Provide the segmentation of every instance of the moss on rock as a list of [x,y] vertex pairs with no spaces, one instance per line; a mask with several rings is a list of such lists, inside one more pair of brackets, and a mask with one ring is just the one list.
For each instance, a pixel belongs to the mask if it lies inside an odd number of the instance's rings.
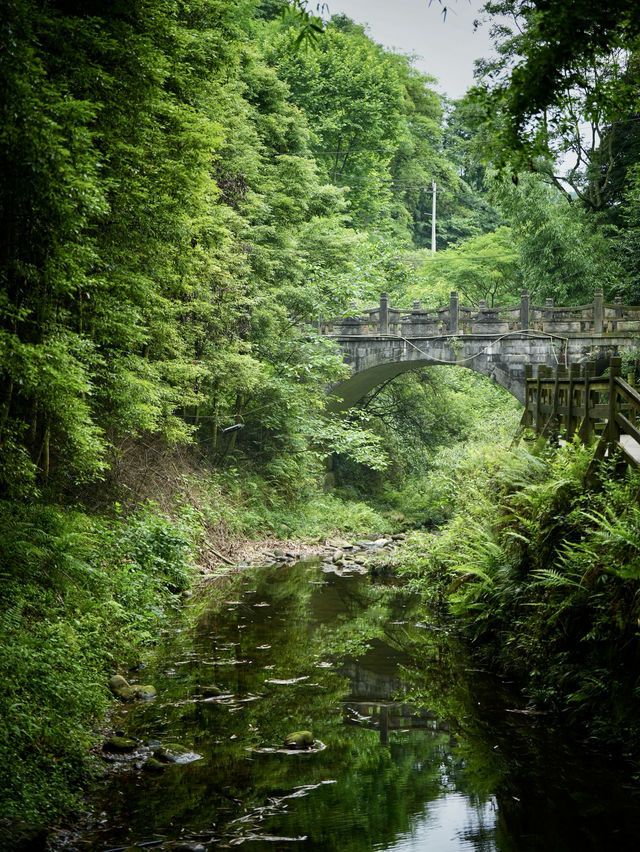
[[129,753],[134,751],[137,747],[137,741],[121,736],[114,736],[107,739],[103,745],[103,750],[106,751],[120,753]]
[[141,699],[146,700],[150,700],[156,697],[157,691],[155,687],[150,684],[140,686],[136,686],[132,688],[135,697]]
[[312,747],[314,743],[314,739],[313,735],[310,731],[305,730],[301,731],[297,731],[290,734],[285,738],[285,745],[289,748],[307,749]]

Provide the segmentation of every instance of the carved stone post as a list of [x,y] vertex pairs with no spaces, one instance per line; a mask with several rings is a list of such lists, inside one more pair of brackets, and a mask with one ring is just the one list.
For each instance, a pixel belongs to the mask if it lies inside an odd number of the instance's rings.
[[602,289],[595,290],[594,301],[594,334],[602,334],[603,330],[604,311],[603,300],[603,293]]
[[459,318],[459,303],[458,294],[455,290],[450,293],[450,308],[449,331],[450,334],[458,334]]
[[520,315],[520,330],[526,330],[529,328],[530,316],[530,293],[524,289],[521,294]]
[[380,299],[379,318],[379,333],[383,335],[389,335],[389,297],[387,293],[381,293]]
[[413,303],[413,312],[420,312],[422,309],[422,304],[420,300],[414,300]]

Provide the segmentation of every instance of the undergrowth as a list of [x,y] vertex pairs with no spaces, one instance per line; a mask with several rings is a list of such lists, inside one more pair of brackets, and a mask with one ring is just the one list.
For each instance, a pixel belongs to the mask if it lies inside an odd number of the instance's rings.
[[336,532],[351,533],[385,532],[395,529],[392,519],[363,499],[338,491],[323,493],[314,482],[292,494],[284,494],[255,473],[233,478],[224,473],[210,475],[197,503],[204,522],[210,530],[221,529],[226,536],[245,536],[251,538],[274,535],[286,538],[316,539]]
[[0,537],[3,547],[0,575],[0,634],[2,638],[0,708],[0,812],[6,817],[47,820],[72,807],[90,772],[89,748],[95,738],[90,727],[99,721],[112,701],[106,683],[112,673],[135,662],[179,604],[180,594],[190,585],[198,526],[192,516],[172,520],[145,506],[126,519],[117,516],[108,520],[88,516],[80,511],[49,505],[26,506],[0,501]]
[[594,450],[575,443],[556,450],[540,445],[530,450],[520,448],[498,458],[493,450],[482,451],[459,475],[456,513],[437,533],[414,533],[405,552],[403,572],[428,601],[454,615],[485,664],[517,678],[534,705],[556,711],[594,736],[640,746],[638,661],[640,657],[640,475],[637,471],[621,479],[603,465],[597,489],[585,487],[585,475]]
[[392,528],[392,522],[365,504],[312,490],[295,500],[274,490],[258,477],[245,477],[242,487],[229,477],[217,475],[188,482],[190,508],[178,486],[174,492],[172,510],[162,494],[165,511],[152,503],[116,507],[98,514],[45,502],[30,505],[0,500],[0,639],[3,653],[0,657],[0,813],[5,817],[48,822],[78,805],[83,788],[91,775],[90,750],[100,721],[113,702],[107,686],[110,675],[135,663],[148,652],[172,613],[180,608],[181,594],[191,586],[200,542],[208,539],[275,535],[311,539],[335,533],[381,533]]

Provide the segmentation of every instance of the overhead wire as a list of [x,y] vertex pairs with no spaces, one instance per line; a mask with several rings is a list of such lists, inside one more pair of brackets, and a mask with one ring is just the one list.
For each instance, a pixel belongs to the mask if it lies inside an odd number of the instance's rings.
[[[447,361],[433,357],[428,353],[418,347],[409,339],[402,336],[390,336],[384,339],[399,339],[407,343],[430,360],[439,364],[453,366],[469,362],[486,353],[491,349],[493,345],[509,337],[520,335],[529,335],[533,337],[555,339],[562,341],[562,346],[564,357],[564,366],[568,368],[567,354],[568,338],[560,335],[547,332],[529,329],[522,329],[515,331],[511,331],[497,337],[489,344],[478,352],[465,358],[452,361]],[[460,335],[442,335],[429,339],[438,340],[442,340],[451,339],[460,340]],[[551,351],[555,359],[557,364],[561,364],[555,351],[552,347]]]

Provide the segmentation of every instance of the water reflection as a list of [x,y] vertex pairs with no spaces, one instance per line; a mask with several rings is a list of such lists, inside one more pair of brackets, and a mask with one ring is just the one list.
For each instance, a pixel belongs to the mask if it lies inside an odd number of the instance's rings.
[[[628,807],[609,795],[607,805],[587,777],[616,784],[606,773],[586,773],[583,759],[541,719],[504,713],[505,699],[496,683],[471,672],[461,647],[443,626],[426,621],[418,601],[406,592],[372,584],[367,578],[323,576],[318,566],[302,565],[258,570],[230,578],[223,605],[197,601],[192,606],[194,629],[166,637],[157,672],[144,674],[158,686],[158,700],[123,711],[120,724],[145,743],[180,743],[203,757],[194,763],[169,766],[157,775],[146,770],[140,754],[129,761],[95,793],[94,811],[105,814],[78,841],[79,850],[100,850],[136,843],[193,838],[212,848],[243,846],[255,852],[296,849],[348,852],[442,850],[532,850],[615,848],[596,844],[614,836],[619,850],[636,834],[635,791],[626,790]],[[289,754],[282,747],[288,733],[309,729],[324,748]]]

